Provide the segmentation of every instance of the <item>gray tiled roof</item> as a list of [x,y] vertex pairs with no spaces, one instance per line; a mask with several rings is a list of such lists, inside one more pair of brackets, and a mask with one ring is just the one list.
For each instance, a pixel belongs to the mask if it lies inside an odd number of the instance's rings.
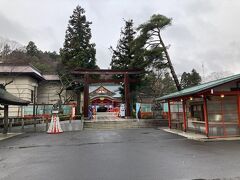
[[40,79],[44,79],[43,75],[41,73],[38,69],[31,65],[27,64],[9,64],[1,63],[0,66],[0,74],[10,74],[8,75],[15,74],[31,74],[35,76],[35,77]]
[[[119,90],[120,85],[102,85],[104,88],[105,88],[114,93],[116,94],[112,97],[121,97]],[[93,92],[94,91],[101,86],[101,85],[90,85],[89,88],[89,93]]]

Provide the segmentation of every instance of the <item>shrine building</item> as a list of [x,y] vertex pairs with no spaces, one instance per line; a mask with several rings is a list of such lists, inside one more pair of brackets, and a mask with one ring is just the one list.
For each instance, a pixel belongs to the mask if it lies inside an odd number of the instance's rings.
[[186,132],[193,132],[203,134],[210,138],[223,137],[240,136],[240,74],[235,75],[202,84],[200,85],[184,89],[180,91],[166,95],[156,99],[159,101],[164,102],[164,110],[168,115],[168,124],[169,128],[178,129]]

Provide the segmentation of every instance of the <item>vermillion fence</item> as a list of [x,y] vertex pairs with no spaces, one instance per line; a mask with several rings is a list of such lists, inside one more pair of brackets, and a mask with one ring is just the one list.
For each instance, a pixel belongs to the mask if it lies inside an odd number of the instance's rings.
[[[21,117],[16,117],[18,116],[13,117],[9,116],[8,122],[9,126],[9,131],[11,131],[13,127],[18,127],[22,129],[23,132],[25,128],[30,125],[30,126],[35,124],[41,126],[42,129],[47,129],[48,125],[49,121],[50,123],[52,109],[53,105],[47,104],[36,104],[35,106],[31,105],[25,106],[23,108],[23,112]],[[74,119],[75,113],[74,109],[75,107],[71,105],[62,105],[59,116],[61,121],[66,120],[70,120]],[[4,127],[3,126],[3,117],[1,118],[0,116],[0,128]],[[34,113],[34,106],[35,108],[35,116]]]

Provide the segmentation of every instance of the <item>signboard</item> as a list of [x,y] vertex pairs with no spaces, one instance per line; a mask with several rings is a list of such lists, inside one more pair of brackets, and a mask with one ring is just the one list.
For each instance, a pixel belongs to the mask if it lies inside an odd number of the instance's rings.
[[59,113],[59,110],[52,110],[52,113],[55,114]]
[[120,117],[125,117],[125,104],[121,104],[120,107]]

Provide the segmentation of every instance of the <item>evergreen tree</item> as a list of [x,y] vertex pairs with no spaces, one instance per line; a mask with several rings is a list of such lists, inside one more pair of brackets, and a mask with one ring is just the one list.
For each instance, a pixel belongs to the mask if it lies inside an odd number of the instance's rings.
[[145,58],[148,59],[149,63],[150,66],[156,69],[162,69],[168,67],[170,70],[175,83],[178,90],[181,90],[181,87],[177,77],[166,47],[163,41],[161,34],[162,30],[164,30],[167,26],[171,25],[171,19],[159,14],[155,14],[151,16],[150,20],[145,23],[141,24],[138,28],[140,32],[140,34],[136,41],[137,44],[140,44],[140,46],[144,46],[146,50],[144,53]]
[[[112,56],[111,67],[113,69],[124,69],[122,70],[131,69],[144,69],[145,65],[141,62],[140,63],[140,59],[143,59],[143,56],[138,56],[137,53],[138,52],[136,47],[135,46],[134,41],[136,32],[134,29],[133,24],[133,20],[129,19],[131,20],[125,20],[125,26],[121,29],[120,38],[117,45],[116,50],[111,47],[110,48],[113,54]],[[130,75],[128,76],[132,79],[138,79],[139,81],[138,83],[130,83],[130,92],[131,96],[130,103],[132,108],[136,101],[136,91],[142,84],[141,80],[143,77],[143,75]],[[121,93],[123,100],[124,98],[124,87],[120,87],[120,95]],[[113,77],[116,78],[123,78],[123,75],[117,75]]]
[[74,9],[73,14],[70,18],[68,26],[66,32],[64,45],[62,49],[60,49],[60,52],[62,59],[63,64],[69,68],[96,68],[96,61],[95,56],[96,52],[95,48],[95,44],[90,42],[92,36],[90,26],[91,22],[90,22],[86,20],[86,16],[84,15],[85,11],[82,7],[78,6]]
[[191,86],[195,86],[200,84],[202,80],[202,79],[199,73],[194,69],[193,69],[191,73]]
[[81,99],[80,93],[82,90],[83,85],[80,83],[75,83],[69,73],[69,69],[71,70],[77,68],[84,68],[93,69],[97,68],[95,55],[96,53],[95,44],[90,42],[92,36],[90,26],[91,22],[86,20],[85,11],[82,7],[78,6],[74,9],[73,14],[70,18],[68,26],[66,31],[64,45],[62,49],[60,49],[60,54],[62,58],[63,68],[59,71],[63,81],[65,81],[64,84],[68,84],[65,86],[71,86],[77,95],[77,114],[80,115],[80,103]]
[[198,72],[194,69],[191,72],[191,73],[184,72],[181,77],[181,85],[183,89],[186,88],[198,85],[201,83],[201,77]]
[[184,72],[183,73],[181,76],[181,85],[183,89],[190,86],[190,81],[189,83],[190,77],[190,73]]
[[174,80],[173,79],[170,75],[169,73],[166,73],[164,77],[164,79],[163,77],[161,84],[162,82],[162,87],[161,94],[162,94],[161,96],[169,94],[177,91]]
[[133,28],[133,20],[127,20],[129,21],[125,21],[125,26],[121,31],[120,39],[115,50],[111,47],[109,48],[111,49],[113,53],[112,57],[111,66],[112,69],[131,69],[134,59],[134,53],[132,49],[131,43],[132,43],[134,39],[134,35],[136,34],[135,30]]
[[30,56],[36,56],[39,52],[37,47],[33,41],[30,41],[26,47],[27,54]]

